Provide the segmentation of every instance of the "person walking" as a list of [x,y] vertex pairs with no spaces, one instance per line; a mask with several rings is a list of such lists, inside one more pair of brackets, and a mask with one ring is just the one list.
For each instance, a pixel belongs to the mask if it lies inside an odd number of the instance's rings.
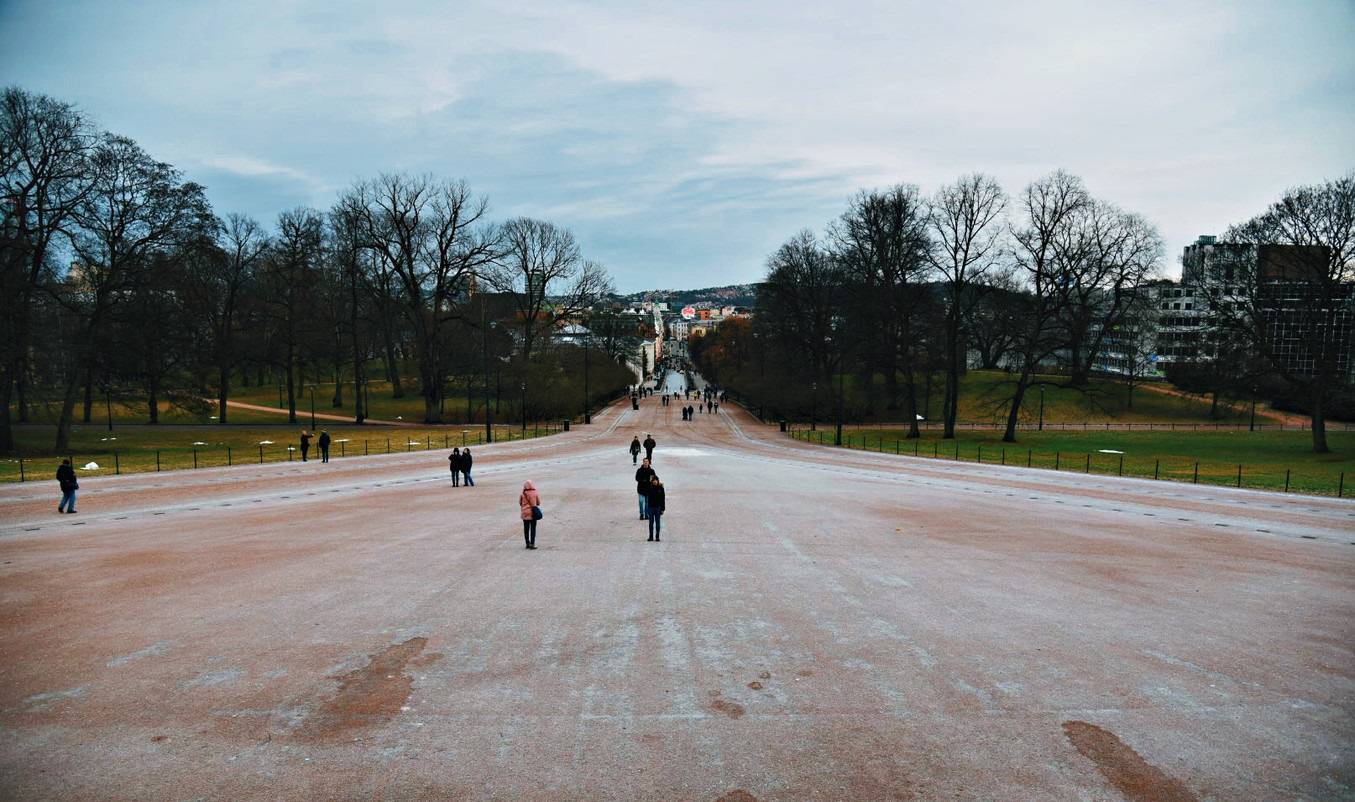
[[322,459],[322,463],[327,463],[329,460],[329,453],[331,438],[327,431],[328,430],[322,429],[317,442],[319,447]]
[[647,498],[649,541],[660,542],[661,526],[661,520],[666,508],[665,489],[657,475],[652,475],[646,494]]
[[657,444],[653,438],[652,434],[648,434],[643,444],[646,452],[646,462],[651,462],[652,458],[653,452]]
[[653,470],[649,459],[645,459],[642,465],[635,473],[635,479],[637,487],[638,502],[640,519],[647,519],[647,490],[650,479],[656,474]]
[[449,462],[449,469],[451,476],[453,487],[459,487],[460,483],[460,478],[464,465],[463,457],[459,448],[454,448],[448,458]]
[[465,486],[473,487],[475,484],[471,476],[471,472],[473,464],[473,457],[469,448],[467,448],[462,452],[461,459],[463,477]]
[[636,465],[638,461],[638,455],[641,450],[641,445],[638,436],[634,436],[632,441],[629,447],[629,451],[632,457],[632,464]]
[[520,512],[526,549],[532,550],[536,548],[535,543],[537,527],[537,523],[541,516],[540,506],[541,500],[538,492],[532,481],[528,480],[524,482],[523,488],[519,498]]
[[59,513],[76,514],[76,498],[79,487],[77,477],[69,459],[63,459],[56,472],[56,477],[62,494],[58,509]]
[[300,437],[300,448],[303,462],[307,461],[308,457],[307,457],[310,446],[310,441],[312,436],[307,430],[302,430]]

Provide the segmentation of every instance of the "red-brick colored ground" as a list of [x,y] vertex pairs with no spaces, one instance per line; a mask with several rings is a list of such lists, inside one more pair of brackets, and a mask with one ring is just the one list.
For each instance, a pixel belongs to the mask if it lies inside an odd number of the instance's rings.
[[[833,451],[788,441],[731,407],[688,424],[655,397],[554,438],[477,449],[476,488],[451,488],[443,452],[84,480],[78,516],[57,516],[55,481],[0,489],[0,795],[7,799],[756,800],[1008,799],[1017,800],[1352,799],[1355,785],[1355,502]],[[626,444],[648,430],[660,441],[655,465],[668,490],[663,543],[645,543]],[[536,552],[523,549],[516,496],[524,478],[538,484],[545,509]]]

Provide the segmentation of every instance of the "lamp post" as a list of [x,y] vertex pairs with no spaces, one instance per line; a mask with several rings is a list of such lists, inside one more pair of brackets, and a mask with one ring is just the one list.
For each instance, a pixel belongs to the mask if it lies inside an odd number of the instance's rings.
[[525,437],[526,425],[526,395],[527,385],[525,379],[521,384],[521,429]]
[[1044,407],[1045,397],[1043,383],[1040,386],[1040,401],[1038,423],[1038,430],[1042,432],[1043,430],[1044,416]]
[[586,424],[591,424],[590,402],[590,388],[589,377],[591,334],[591,325],[585,334],[584,375],[584,401],[583,422]]
[[310,387],[311,415],[311,430],[314,431],[316,427],[315,398],[315,387],[313,383]]
[[113,424],[111,414],[111,386],[108,382],[104,382],[103,388],[105,393],[107,422],[107,428],[109,432],[113,432]]
[[817,382],[814,380],[811,384],[812,393],[811,408],[811,431],[816,431],[816,417],[817,395]]

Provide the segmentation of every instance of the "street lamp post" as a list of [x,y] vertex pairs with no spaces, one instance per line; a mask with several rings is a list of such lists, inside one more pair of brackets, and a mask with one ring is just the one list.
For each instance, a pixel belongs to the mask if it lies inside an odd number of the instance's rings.
[[1038,430],[1043,432],[1045,396],[1043,383],[1040,386],[1040,401],[1038,423]]
[[584,382],[584,403],[583,422],[586,424],[591,424],[590,402],[590,390],[589,375],[591,336],[591,326],[585,335]]
[[103,388],[105,393],[106,404],[107,426],[108,431],[113,431],[113,424],[111,414],[111,385],[105,381]]
[[315,388],[313,383],[310,387],[311,415],[311,429],[313,432],[316,427],[315,396]]
[[524,380],[521,384],[521,429],[525,437],[526,425],[526,395],[527,385]]
[[816,418],[817,396],[817,382],[815,381],[811,383],[812,394],[811,407],[811,431],[816,431]]

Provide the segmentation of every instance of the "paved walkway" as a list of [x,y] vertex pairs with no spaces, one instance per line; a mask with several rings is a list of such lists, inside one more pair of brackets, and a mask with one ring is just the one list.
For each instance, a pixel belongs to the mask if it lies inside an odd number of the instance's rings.
[[[0,490],[0,799],[762,800],[1012,799],[1017,800],[1348,799],[1355,779],[1355,502],[827,450],[787,440],[730,405],[688,424],[653,396],[634,413],[624,401],[566,435],[475,449],[477,488],[450,488],[442,453],[394,454],[338,461],[83,479],[79,516],[56,516],[53,488],[24,484]],[[647,543],[636,509],[627,443],[637,431],[655,432],[657,469],[669,491],[663,543]],[[536,552],[523,550],[515,498],[525,478],[539,485],[545,511]]]

